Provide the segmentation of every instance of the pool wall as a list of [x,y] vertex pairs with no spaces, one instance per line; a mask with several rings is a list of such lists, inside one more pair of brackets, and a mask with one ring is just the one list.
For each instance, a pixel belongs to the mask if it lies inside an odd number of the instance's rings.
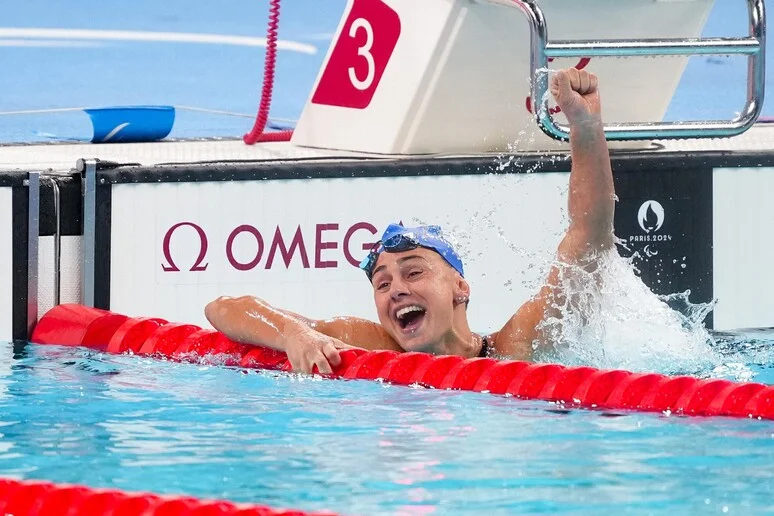
[[[0,338],[26,338],[29,300],[41,314],[57,303],[78,302],[137,316],[147,314],[205,325],[202,306],[219,295],[253,294],[316,318],[344,314],[374,317],[369,284],[356,265],[388,222],[441,224],[460,248],[472,286],[471,321],[476,328],[495,328],[536,290],[566,226],[566,196],[569,162],[565,154],[547,156],[435,158],[401,158],[187,164],[149,167],[123,166],[93,170],[92,188],[88,188],[86,167],[63,175],[42,175],[39,199],[39,263],[26,270],[26,232],[27,172],[7,174],[17,185],[12,195],[15,214],[10,221],[6,202],[0,235],[13,235],[13,252],[0,255],[5,271],[14,264],[12,319],[0,325]],[[774,319],[760,307],[769,306],[774,276],[763,264],[769,251],[768,229],[773,221],[766,202],[774,153],[661,152],[619,151],[612,156],[618,198],[615,219],[615,234],[622,240],[621,255],[632,256],[644,282],[657,294],[691,291],[691,302],[719,301],[706,324],[717,329],[772,326]],[[31,296],[26,292],[37,271],[37,287]]]

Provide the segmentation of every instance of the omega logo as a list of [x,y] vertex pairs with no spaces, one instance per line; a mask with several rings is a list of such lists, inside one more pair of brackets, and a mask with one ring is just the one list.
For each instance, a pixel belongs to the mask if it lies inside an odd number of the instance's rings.
[[[251,271],[262,263],[265,270],[276,268],[278,263],[282,262],[287,269],[296,257],[305,269],[338,268],[340,263],[331,253],[340,248],[345,262],[357,267],[361,260],[357,257],[371,249],[373,245],[370,237],[377,234],[376,226],[367,222],[358,222],[348,227],[343,235],[335,235],[341,227],[339,223],[315,223],[312,230],[302,231],[301,224],[284,232],[280,225],[276,225],[271,233],[262,231],[252,224],[239,224],[228,234],[223,251],[228,265],[237,271]],[[161,265],[163,272],[181,272],[179,264],[182,257],[173,254],[172,240],[181,228],[188,227],[194,230],[199,243],[195,258],[189,272],[205,272],[210,264],[207,260],[210,250],[210,238],[202,225],[189,221],[182,221],[173,225],[165,232],[162,242],[162,250],[164,261]],[[352,249],[354,236],[361,231],[368,231],[370,242],[362,243],[362,249]],[[240,259],[235,252],[236,242],[239,238],[242,242],[240,249],[250,248],[250,259]],[[250,244],[246,243],[245,237],[252,237]],[[188,256],[185,263],[189,263],[192,256]],[[311,233],[315,236],[306,236]]]

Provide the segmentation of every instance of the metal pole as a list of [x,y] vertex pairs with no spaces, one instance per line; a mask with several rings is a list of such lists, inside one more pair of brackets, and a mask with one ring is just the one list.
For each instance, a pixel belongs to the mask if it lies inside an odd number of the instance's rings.
[[549,87],[547,61],[549,57],[640,56],[731,54],[748,56],[748,83],[746,104],[737,117],[731,120],[660,122],[645,122],[610,124],[604,127],[606,137],[611,140],[638,140],[680,138],[713,138],[734,136],[742,133],[751,127],[760,115],[765,94],[765,55],[766,37],[764,0],[747,0],[750,21],[748,38],[711,38],[573,41],[549,42],[545,18],[541,9],[533,0],[484,0],[492,3],[520,9],[525,15],[530,26],[531,46],[532,105],[536,107],[535,112],[536,120],[543,131],[552,138],[562,140],[569,139],[569,127],[555,123],[547,107]]
[[60,304],[61,267],[61,224],[60,201],[60,193],[58,184],[55,178],[49,177],[52,185],[53,193],[55,221],[54,250],[54,296],[53,303],[55,307]]
[[82,285],[83,304],[90,307],[94,307],[95,289],[95,257],[96,209],[96,160],[92,159],[78,160],[77,170],[81,173],[83,200],[83,210]]
[[726,38],[707,38],[705,39],[666,40],[656,40],[582,41],[549,43],[546,47],[546,52],[549,57],[594,57],[611,56],[615,57],[632,56],[656,56],[703,55],[734,54],[749,55],[759,53],[760,47],[758,41],[750,39]]
[[27,275],[28,279],[27,300],[27,339],[31,338],[32,332],[37,322],[38,316],[38,276],[39,254],[39,225],[40,203],[40,174],[36,172],[29,172],[27,181],[28,191],[28,254]]

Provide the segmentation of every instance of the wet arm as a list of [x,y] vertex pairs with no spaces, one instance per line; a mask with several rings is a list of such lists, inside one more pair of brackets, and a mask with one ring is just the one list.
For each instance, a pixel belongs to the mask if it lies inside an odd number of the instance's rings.
[[509,358],[520,360],[530,360],[533,354],[533,342],[542,340],[538,332],[539,323],[547,317],[557,317],[561,315],[554,307],[565,305],[565,294],[561,286],[560,266],[573,265],[594,269],[594,258],[613,246],[614,189],[608,149],[601,121],[589,120],[580,125],[571,126],[571,148],[573,163],[570,178],[568,205],[570,225],[558,248],[557,257],[560,264],[552,266],[544,285],[537,294],[523,305],[494,338],[496,351]]
[[613,246],[614,186],[608,146],[603,129],[602,121],[600,115],[590,115],[587,119],[571,124],[570,141],[572,160],[572,166],[569,183],[568,206],[570,224],[566,234],[559,247],[559,261],[572,264],[583,263],[588,259]]
[[[569,183],[568,208],[570,223],[567,231],[558,248],[557,257],[559,264],[552,266],[544,285],[537,294],[523,305],[498,333],[495,339],[496,351],[503,355],[518,359],[529,359],[532,355],[534,341],[541,341],[538,326],[545,318],[561,315],[555,307],[563,305],[565,293],[562,288],[560,268],[566,265],[583,267],[588,271],[594,271],[597,257],[614,246],[613,221],[615,202],[613,178],[608,146],[603,129],[600,100],[595,77],[570,70],[570,74],[559,73],[552,92],[570,121],[570,144],[572,165]],[[569,80],[572,74],[574,81]]]
[[254,296],[222,297],[210,302],[205,309],[205,315],[212,326],[232,339],[244,343],[264,346],[286,352],[286,343],[299,333],[310,329],[339,340],[346,344],[369,349],[394,349],[398,347],[380,325],[364,319],[343,317],[326,320],[313,320],[290,311],[274,307],[265,301]]

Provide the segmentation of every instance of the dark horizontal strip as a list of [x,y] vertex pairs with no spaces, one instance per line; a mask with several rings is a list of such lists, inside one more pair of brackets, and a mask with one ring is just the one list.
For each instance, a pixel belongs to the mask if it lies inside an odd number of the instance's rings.
[[24,171],[0,171],[0,187],[14,187],[23,186],[24,182],[28,176],[28,172]]
[[[98,172],[99,184],[178,182],[243,181],[253,180],[415,176],[466,175],[500,173],[531,173],[568,171],[571,163],[567,154],[549,154],[527,154],[514,157],[509,165],[504,165],[510,158],[490,156],[483,157],[445,158],[420,157],[408,158],[368,158],[343,161],[339,158],[321,161],[317,158],[300,160],[290,159],[248,162],[238,161],[211,163],[207,162],[158,165],[150,167],[142,166],[126,166]],[[614,168],[635,171],[661,168],[774,167],[774,152],[668,152],[652,150],[637,151],[612,151],[611,156]]]

